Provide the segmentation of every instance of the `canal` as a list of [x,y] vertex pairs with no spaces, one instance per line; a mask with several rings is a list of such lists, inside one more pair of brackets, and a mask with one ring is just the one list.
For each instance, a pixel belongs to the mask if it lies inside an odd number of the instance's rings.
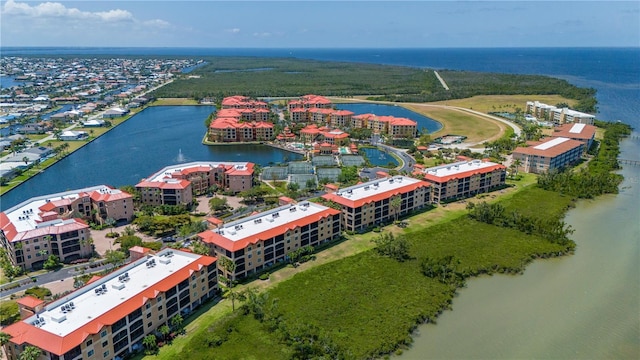
[[0,197],[2,211],[31,197],[100,184],[105,184],[117,187],[136,184],[143,178],[168,165],[194,161],[248,161],[263,165],[301,159],[301,155],[263,145],[236,145],[206,146],[201,143],[205,133],[204,121],[216,107],[210,106],[160,106],[148,108],[72,154],[21,185]]

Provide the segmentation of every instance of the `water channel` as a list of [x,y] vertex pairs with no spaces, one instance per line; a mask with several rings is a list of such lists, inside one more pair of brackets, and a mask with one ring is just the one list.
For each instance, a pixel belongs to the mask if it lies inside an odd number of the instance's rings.
[[[569,211],[565,220],[576,230],[572,237],[578,243],[575,255],[549,260],[537,260],[528,266],[523,275],[513,276],[500,275],[471,279],[452,304],[454,310],[445,312],[439,317],[437,325],[424,325],[419,328],[412,348],[404,353],[402,359],[515,359],[528,358],[553,359],[640,359],[640,244],[640,224],[638,214],[640,199],[640,167],[629,166],[621,171],[625,178],[620,194],[604,196],[594,201],[580,201],[575,209]],[[640,155],[640,140],[624,140],[622,144],[622,158]]]
[[194,161],[250,161],[265,166],[269,164],[301,159],[301,155],[263,145],[232,145],[208,146],[201,144],[205,131],[204,120],[216,108],[212,106],[159,106],[148,108],[72,154],[16,188],[3,195],[0,199],[2,209],[6,209],[31,197],[100,184],[106,184],[117,187],[124,185],[133,185],[165,166],[180,163]]

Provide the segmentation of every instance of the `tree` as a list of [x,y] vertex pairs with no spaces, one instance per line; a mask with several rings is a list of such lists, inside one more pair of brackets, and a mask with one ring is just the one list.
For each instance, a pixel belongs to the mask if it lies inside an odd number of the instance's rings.
[[55,255],[50,255],[46,261],[44,262],[43,266],[45,270],[53,270],[58,268],[62,266],[60,262],[60,259]]
[[385,234],[380,234],[380,236],[372,240],[376,245],[376,250],[380,255],[390,257],[400,262],[404,262],[405,260],[410,259],[409,252],[409,244],[404,236],[398,236],[397,238],[391,233],[383,233]]
[[197,254],[202,255],[209,255],[210,251],[208,246],[200,241],[197,241],[192,243],[192,251]]
[[210,210],[214,213],[225,210],[228,206],[228,201],[226,197],[216,197],[218,196],[211,198],[209,201],[209,206]]
[[183,333],[184,331],[183,325],[184,321],[183,317],[179,314],[177,314],[170,319],[169,323],[171,327],[173,330],[178,332],[179,333]]
[[37,347],[29,345],[25,347],[24,351],[19,355],[18,359],[21,360],[35,360],[39,358],[42,353],[41,349]]
[[4,332],[0,332],[0,358],[4,357],[3,356],[3,353],[1,349],[3,349],[6,344],[10,341],[11,337],[12,336]]
[[135,246],[142,246],[143,243],[141,238],[137,236],[133,235],[127,235],[119,237],[118,241],[120,242],[120,249],[119,251],[123,252],[126,254],[130,248],[131,248]]
[[295,182],[291,182],[287,185],[287,189],[292,192],[297,192],[300,188],[299,184],[298,184]]
[[316,181],[313,179],[308,179],[306,182],[306,189],[308,190],[312,190],[316,188],[317,186]]
[[116,250],[107,250],[105,253],[105,262],[114,266],[112,267],[116,267],[118,266],[124,262],[126,258],[126,256],[123,252]]
[[390,207],[394,210],[394,214],[395,220],[396,222],[398,220],[398,216],[401,208],[402,200],[400,196],[394,196],[389,202]]
[[518,172],[518,170],[521,165],[522,167],[522,161],[519,159],[515,159],[513,162],[513,164],[515,173],[514,177],[515,175],[517,178]]
[[105,225],[110,228],[111,228],[111,232],[113,232],[114,226],[115,228],[116,222],[114,218],[108,217],[105,221]]
[[7,300],[0,302],[0,325],[5,326],[12,324],[19,320],[20,320],[20,316],[19,307],[16,301]]
[[142,343],[145,348],[145,354],[149,355],[156,354],[158,351],[157,340],[155,334],[151,334],[144,337]]
[[171,331],[170,327],[165,324],[158,329],[163,338],[163,340],[166,340]]
[[22,158],[22,161],[26,162],[25,163],[26,166],[28,164],[30,160],[29,157],[25,156]]

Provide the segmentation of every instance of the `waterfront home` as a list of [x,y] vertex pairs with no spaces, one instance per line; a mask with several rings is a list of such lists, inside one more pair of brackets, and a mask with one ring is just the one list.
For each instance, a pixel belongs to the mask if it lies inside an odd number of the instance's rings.
[[105,121],[100,119],[93,119],[91,120],[90,120],[83,122],[83,126],[86,127],[101,127],[105,125]]
[[20,134],[44,134],[46,131],[46,127],[40,124],[35,124],[29,123],[31,124],[26,124],[24,125],[19,129],[16,131]]
[[560,170],[576,163],[581,159],[585,146],[584,142],[563,137],[554,137],[536,142],[527,142],[528,147],[517,147],[512,154],[514,161],[518,160],[520,163],[519,169],[525,172],[532,173],[542,173],[554,170]]
[[110,217],[120,223],[131,221],[134,213],[132,196],[126,192],[103,185],[36,197],[27,200],[0,213],[0,245],[5,248],[12,264],[26,269],[41,268],[48,255],[56,255],[64,262],[70,262],[79,258],[91,256],[90,231],[87,221],[103,223]]
[[[271,141],[274,137],[274,125],[270,122],[250,120],[256,118],[257,113],[250,109],[223,109],[218,112],[216,117],[210,124],[208,135],[209,140],[215,142],[241,142],[264,141]],[[260,119],[267,119],[269,116],[259,116]]]
[[198,196],[206,193],[215,186],[226,191],[237,192],[245,191],[253,187],[254,177],[254,164],[249,162],[193,162],[168,166],[158,171],[136,185],[136,188],[140,190],[142,203],[152,205],[176,205],[180,204],[187,205],[191,203],[194,195]]
[[125,115],[129,112],[129,110],[120,108],[119,107],[115,107],[106,111],[102,114],[102,118],[114,118],[121,117]]
[[59,136],[60,140],[65,141],[74,141],[83,140],[88,138],[88,133],[84,131],[76,131],[69,130],[62,132]]
[[506,176],[506,167],[501,164],[495,163],[485,160],[479,160],[466,160],[424,169],[416,168],[414,175],[423,177],[432,187],[432,203],[439,203],[452,200],[468,198],[481,193],[486,193],[505,186]]
[[431,186],[428,182],[405,176],[394,176],[382,179],[378,179],[333,191],[321,196],[326,200],[336,203],[341,207],[343,228],[349,231],[361,231],[370,227],[386,223],[394,220],[398,217],[425,207],[431,203]]
[[553,137],[563,137],[582,142],[585,144],[584,151],[587,151],[591,146],[595,138],[596,127],[592,125],[577,123],[579,124],[566,124],[559,127],[555,128],[553,133],[550,135]]
[[53,149],[49,147],[39,146],[40,147],[35,147],[29,148],[24,150],[23,153],[32,153],[38,155],[40,159],[43,159],[54,154],[55,153],[54,149]]
[[526,113],[534,115],[537,119],[544,119],[552,122],[557,125],[561,125],[567,123],[576,123],[593,125],[595,119],[594,115],[584,113],[566,108],[560,108],[535,101],[528,101],[526,104]]
[[387,135],[395,139],[406,138],[415,138],[417,131],[417,122],[406,118],[399,118],[391,116],[378,116],[374,114],[361,114],[352,116],[351,128],[362,128],[371,129],[373,133]]
[[245,218],[224,224],[220,224],[217,228],[199,233],[198,237],[209,246],[211,255],[220,258],[227,258],[235,263],[235,269],[232,273],[219,265],[219,273],[232,280],[240,279],[288,259],[288,254],[305,246],[316,246],[338,238],[341,234],[340,211],[315,203],[304,201],[297,204],[289,204],[255,214]]
[[177,315],[186,316],[208,299],[214,298],[218,291],[216,258],[173,249],[165,249],[156,253],[144,248],[143,256],[124,266],[102,277],[95,277],[85,286],[48,304],[33,298],[19,299],[19,308],[26,317],[20,321],[4,328],[3,332],[9,334],[10,339],[4,346],[4,352],[10,360],[19,360],[26,346],[34,346],[43,352],[41,358],[54,359],[123,359],[143,349],[144,336],[157,333],[159,328],[164,325],[173,326],[171,319]]

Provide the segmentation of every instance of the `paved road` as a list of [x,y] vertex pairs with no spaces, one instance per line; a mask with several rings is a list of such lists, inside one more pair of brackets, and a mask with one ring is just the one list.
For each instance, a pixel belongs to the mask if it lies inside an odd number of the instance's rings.
[[377,146],[381,147],[387,151],[396,155],[401,161],[401,164],[395,169],[401,172],[405,171],[411,173],[413,170],[413,165],[417,162],[412,156],[408,154],[406,149],[400,149],[387,145],[378,143]]
[[[89,264],[85,264],[81,264],[71,267],[66,267],[56,271],[50,272],[35,276],[36,282],[31,281],[28,279],[23,279],[18,281],[14,281],[13,283],[18,282],[22,284],[21,286],[7,290],[0,291],[0,299],[18,292],[26,290],[37,285],[40,285],[56,281],[59,281],[74,277],[82,274],[81,269]],[[90,268],[88,272],[96,272],[104,270],[108,265],[101,265],[94,268]],[[3,285],[7,286],[8,284]]]

